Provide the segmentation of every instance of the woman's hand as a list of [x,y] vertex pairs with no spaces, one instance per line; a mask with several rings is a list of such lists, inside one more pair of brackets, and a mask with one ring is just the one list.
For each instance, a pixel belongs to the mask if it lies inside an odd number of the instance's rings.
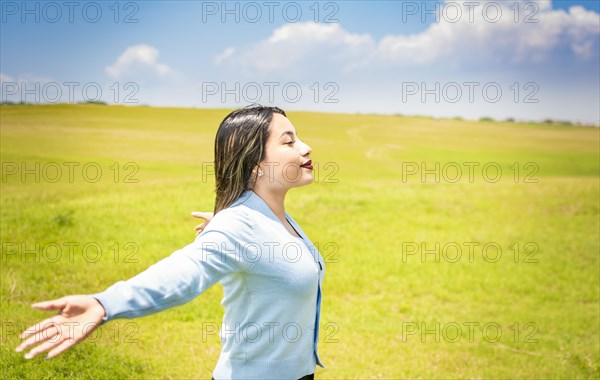
[[196,231],[196,236],[202,232],[207,224],[209,223],[213,216],[213,212],[192,212],[191,215],[197,218],[200,218],[205,220],[206,222],[202,223],[198,225],[194,228]]
[[17,347],[15,351],[20,352],[39,343],[25,355],[25,359],[30,359],[44,352],[49,351],[46,359],[53,358],[87,337],[96,327],[100,325],[105,314],[104,307],[94,298],[88,295],[75,295],[61,298],[56,300],[41,302],[32,305],[32,308],[40,310],[59,310],[58,314],[42,321],[28,328],[20,335],[20,339],[27,339]]

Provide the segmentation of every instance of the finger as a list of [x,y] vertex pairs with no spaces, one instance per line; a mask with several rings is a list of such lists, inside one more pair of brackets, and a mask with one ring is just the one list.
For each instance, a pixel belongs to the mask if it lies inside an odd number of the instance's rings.
[[66,305],[66,298],[64,297],[59,299],[35,303],[31,305],[32,308],[40,310],[55,310],[64,308]]
[[24,355],[25,359],[30,359],[61,344],[65,341],[69,343],[74,344],[74,339],[70,339],[68,336],[59,334],[57,339],[53,339],[45,342],[34,348],[26,354]]
[[21,340],[22,339],[26,338],[31,335],[41,332],[51,327],[56,327],[60,321],[60,317],[61,316],[57,315],[46,319],[29,327],[24,331],[20,335]]
[[48,360],[53,358],[57,356],[77,343],[75,340],[73,340],[67,339],[55,347],[51,349],[46,357]]
[[203,223],[201,224],[200,224],[194,227],[195,230],[201,230],[203,229],[205,224]]
[[197,218],[201,218],[207,220],[212,218],[213,217],[213,213],[207,212],[192,212],[191,215]]
[[31,336],[25,341],[20,344],[15,350],[16,352],[20,352],[40,342],[50,341],[56,337],[60,330],[56,326],[52,326],[51,328],[46,329]]

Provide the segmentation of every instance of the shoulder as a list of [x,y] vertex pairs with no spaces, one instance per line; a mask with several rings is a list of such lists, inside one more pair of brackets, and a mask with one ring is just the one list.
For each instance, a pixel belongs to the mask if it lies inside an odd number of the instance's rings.
[[254,241],[255,221],[251,214],[251,211],[242,205],[237,206],[233,206],[220,211],[216,214],[197,238],[207,235],[214,235],[214,233],[225,235],[234,240],[242,242]]
[[207,227],[207,229],[218,227],[223,229],[240,228],[247,228],[254,229],[254,221],[251,214],[251,210],[241,204],[236,206],[230,207],[220,211],[215,215]]

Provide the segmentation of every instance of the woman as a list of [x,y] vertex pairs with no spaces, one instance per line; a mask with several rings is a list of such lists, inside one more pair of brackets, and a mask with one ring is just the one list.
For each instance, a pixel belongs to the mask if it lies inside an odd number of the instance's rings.
[[99,325],[113,319],[140,317],[188,302],[217,282],[221,282],[224,290],[223,305],[225,309],[221,331],[222,350],[213,375],[215,379],[238,378],[253,379],[312,378],[317,364],[323,367],[317,353],[318,332],[324,262],[319,252],[284,207],[284,199],[289,189],[311,183],[313,178],[309,146],[301,141],[284,111],[276,107],[253,106],[231,112],[218,127],[215,143],[216,202],[213,217],[193,242],[129,280],[117,282],[104,291],[96,294],[70,296],[31,305],[39,310],[60,310],[59,314],[30,327],[21,336],[26,339],[16,350],[21,351],[38,344],[25,357],[30,358],[49,350],[48,358],[54,357],[85,338]]

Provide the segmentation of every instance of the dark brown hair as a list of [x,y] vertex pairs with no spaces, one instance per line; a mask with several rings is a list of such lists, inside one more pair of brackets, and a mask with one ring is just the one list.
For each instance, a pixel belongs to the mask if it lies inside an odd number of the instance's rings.
[[214,214],[230,206],[241,195],[244,190],[251,189],[257,179],[253,174],[253,170],[265,156],[265,148],[270,132],[270,125],[274,112],[286,116],[285,112],[277,107],[269,107],[257,105],[253,105],[232,112],[223,119],[216,133],[214,160],[216,188],[216,197]]

